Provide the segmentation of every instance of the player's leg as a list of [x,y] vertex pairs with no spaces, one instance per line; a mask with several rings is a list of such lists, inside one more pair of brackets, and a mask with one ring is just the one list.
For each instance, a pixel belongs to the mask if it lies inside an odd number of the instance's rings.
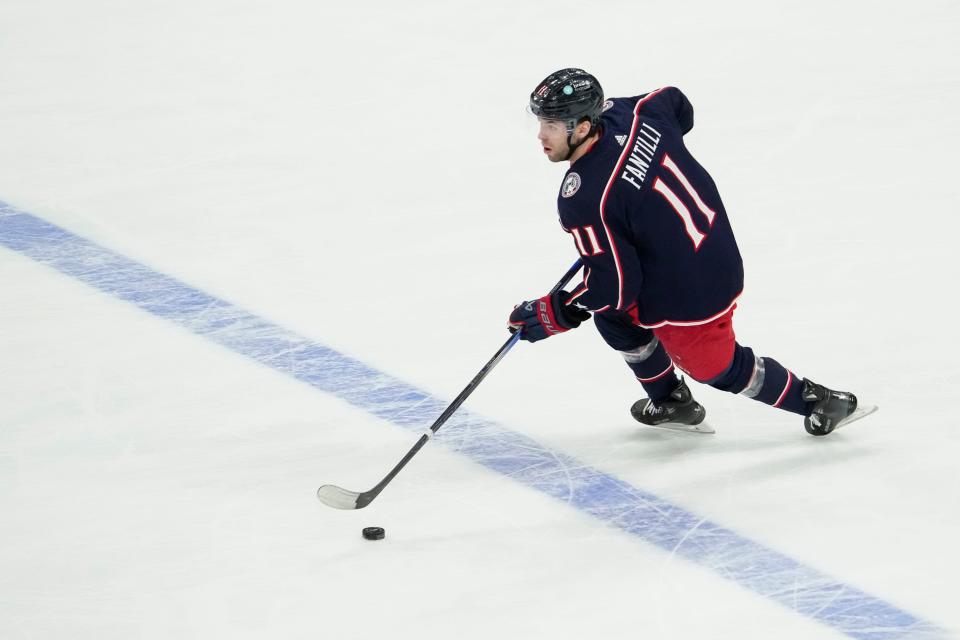
[[736,341],[733,328],[732,311],[710,323],[688,327],[665,326],[654,331],[672,356],[675,364],[695,379],[720,390],[743,395],[774,407],[805,416],[805,425],[810,434],[823,435],[831,432],[835,424],[856,410],[856,399],[852,394],[833,391],[796,375],[773,358],[756,356],[751,348],[743,346]]
[[772,358],[765,356],[756,356],[750,348],[737,344],[735,357],[729,368],[716,378],[706,382],[712,386],[721,390],[744,395],[772,406],[805,416],[804,424],[807,431],[814,435],[828,435],[840,421],[852,414],[857,408],[857,397],[851,393],[831,390],[808,379],[799,377]]
[[651,425],[669,422],[680,422],[686,424],[699,424],[705,416],[705,410],[693,398],[688,386],[677,377],[673,363],[663,346],[651,330],[636,326],[629,313],[605,312],[594,315],[594,322],[601,336],[608,345],[618,351],[636,378],[641,384],[648,397],[635,403],[630,411],[638,421]]
[[667,398],[680,382],[675,372],[674,365],[669,356],[652,331],[635,325],[627,313],[605,312],[594,315],[594,323],[601,336],[608,345],[620,353],[625,362],[650,398],[655,401]]
[[735,343],[734,357],[727,368],[719,375],[703,381],[720,390],[740,394],[771,406],[805,416],[809,414],[809,407],[802,394],[803,379],[798,376],[771,357],[755,355],[751,348]]

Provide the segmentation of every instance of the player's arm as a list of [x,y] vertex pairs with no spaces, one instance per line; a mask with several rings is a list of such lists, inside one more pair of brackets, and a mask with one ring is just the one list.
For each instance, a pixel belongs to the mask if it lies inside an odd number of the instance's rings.
[[614,200],[606,204],[604,215],[598,219],[599,224],[569,229],[585,265],[583,282],[571,292],[568,304],[594,312],[625,309],[633,303],[639,294],[643,279],[642,269],[632,238],[632,232],[627,224],[622,209]]
[[591,316],[588,312],[568,304],[570,293],[562,290],[541,297],[537,299],[522,302],[515,307],[509,318],[508,328],[512,332],[521,330],[521,339],[534,342],[577,327]]
[[589,311],[598,312],[625,309],[634,303],[639,293],[642,280],[642,272],[636,250],[629,239],[629,231],[620,216],[611,214],[609,220],[599,220],[600,224],[587,225],[565,229],[572,235],[585,267],[583,282],[570,292],[562,291],[533,300],[525,301],[516,306],[509,318],[509,326],[512,331],[520,330],[522,339],[534,342],[577,327],[590,316]]
[[683,136],[693,128],[694,122],[694,110],[691,103],[682,91],[675,87],[666,87],[637,98],[641,100],[645,100],[640,113],[672,122],[678,127]]
[[692,105],[683,92],[674,87],[669,87],[667,91],[668,97],[670,101],[670,106],[683,134],[687,133],[693,128],[694,122],[694,111]]
[[[509,317],[508,327],[511,332],[521,331],[521,339],[534,342],[577,327],[591,316],[587,311],[570,304],[571,292],[562,290],[537,299],[524,301],[515,306]],[[560,219],[559,224],[566,232],[571,233]]]

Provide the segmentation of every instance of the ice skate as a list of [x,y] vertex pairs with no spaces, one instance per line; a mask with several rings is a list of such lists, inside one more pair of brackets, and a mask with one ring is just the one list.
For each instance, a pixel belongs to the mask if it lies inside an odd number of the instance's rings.
[[631,408],[631,415],[639,422],[648,426],[679,431],[702,433],[714,433],[715,431],[710,425],[704,422],[705,416],[705,408],[694,400],[684,379],[673,391],[668,398],[658,403],[654,403],[648,398],[638,400]]
[[854,394],[847,392],[835,391],[804,378],[802,393],[803,400],[814,403],[812,414],[804,419],[805,430],[812,435],[820,436],[827,435],[839,427],[844,426],[876,411],[877,407],[872,405],[858,406],[858,400]]

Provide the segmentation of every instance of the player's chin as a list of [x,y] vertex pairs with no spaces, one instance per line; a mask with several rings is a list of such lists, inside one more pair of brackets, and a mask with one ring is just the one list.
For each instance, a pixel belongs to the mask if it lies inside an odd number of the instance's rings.
[[552,162],[559,162],[564,159],[564,155],[556,150],[549,148],[545,148],[544,152],[548,159]]

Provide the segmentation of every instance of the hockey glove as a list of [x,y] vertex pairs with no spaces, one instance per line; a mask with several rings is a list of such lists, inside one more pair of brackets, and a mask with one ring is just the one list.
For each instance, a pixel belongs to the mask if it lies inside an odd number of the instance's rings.
[[579,326],[582,322],[590,318],[590,314],[584,310],[565,304],[571,294],[565,291],[561,291],[530,301],[525,301],[515,307],[509,318],[509,328],[510,332],[521,331],[521,339],[526,341],[535,342]]

